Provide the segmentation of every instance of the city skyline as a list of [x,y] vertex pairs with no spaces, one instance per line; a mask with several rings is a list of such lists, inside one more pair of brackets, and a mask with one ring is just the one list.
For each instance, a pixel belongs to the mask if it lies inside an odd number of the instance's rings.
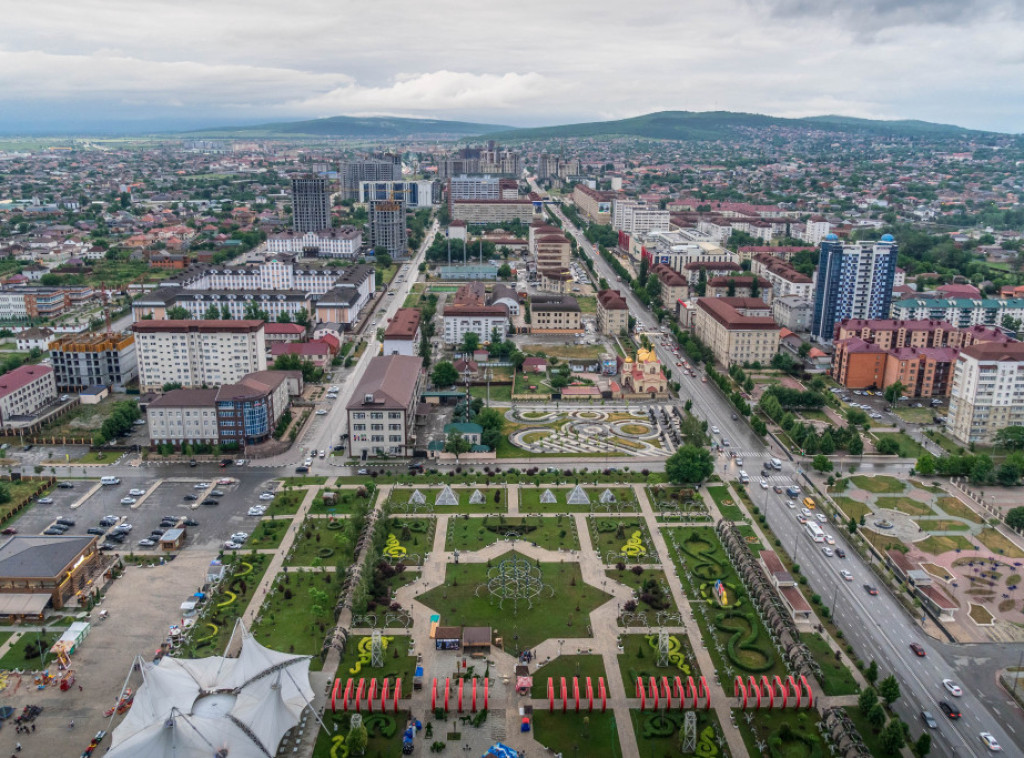
[[25,5],[7,10],[0,50],[0,131],[45,133],[94,128],[194,128],[346,115],[383,115],[438,118],[527,126],[622,118],[660,110],[727,110],[790,117],[833,114],[882,119],[912,118],[995,131],[1022,133],[1024,101],[1024,3],[968,3],[870,0],[853,10],[838,2],[728,0],[685,8],[662,1],[627,7],[597,4],[581,10],[530,2],[514,7],[467,7],[464,3],[440,2],[427,15],[410,7],[404,16],[392,6],[361,7],[358,12],[317,0],[307,0],[283,10],[275,4],[218,2],[183,11],[166,2],[124,6],[112,0],[83,6],[59,1],[46,16]]

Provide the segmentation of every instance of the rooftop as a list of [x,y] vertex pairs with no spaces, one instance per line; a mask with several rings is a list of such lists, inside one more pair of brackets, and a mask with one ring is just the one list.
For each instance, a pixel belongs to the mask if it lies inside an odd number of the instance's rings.
[[[730,300],[747,300],[752,298],[714,298],[704,297],[697,300],[697,307],[705,311],[711,317],[730,330],[778,330],[778,325],[771,317],[744,316],[734,305],[725,301]],[[761,300],[761,308],[767,307]]]
[[412,308],[399,308],[384,333],[384,339],[412,339],[419,328],[421,319],[421,313],[418,309]]
[[[379,409],[406,409],[412,401],[422,366],[422,358],[394,355],[375,357],[371,360],[357,385],[347,406],[348,410]],[[367,397],[372,398],[370,402],[366,402]]]
[[137,333],[183,332],[206,333],[212,333],[233,332],[242,333],[259,331],[264,325],[263,320],[171,320],[148,320],[136,321],[131,327]]
[[0,547],[0,577],[32,578],[55,577],[77,559],[80,554],[96,541],[95,536],[48,536],[27,535],[12,537]]
[[14,392],[48,374],[52,374],[53,368],[43,365],[23,365],[0,376],[0,397],[5,397]]

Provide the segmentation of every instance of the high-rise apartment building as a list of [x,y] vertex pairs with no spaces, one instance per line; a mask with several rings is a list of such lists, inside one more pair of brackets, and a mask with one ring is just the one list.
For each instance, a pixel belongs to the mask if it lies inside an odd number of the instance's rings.
[[880,319],[889,316],[898,250],[896,242],[892,235],[884,234],[878,242],[867,241],[842,243],[835,234],[829,234],[820,246],[813,319],[811,327],[812,337],[822,342],[832,342],[835,324],[845,318]]
[[330,211],[330,198],[327,186],[327,180],[323,177],[308,175],[301,177],[293,177],[292,184],[293,229],[297,233],[314,232],[330,228],[331,224]]
[[405,207],[404,203],[396,200],[370,202],[369,210],[370,246],[375,250],[379,248],[385,248],[393,260],[401,259],[407,257],[408,237]]
[[176,384],[184,388],[216,387],[236,383],[248,374],[267,369],[264,322],[259,320],[165,320],[161,321],[139,321],[133,324],[137,349],[140,388],[143,392],[158,390],[168,384]]
[[992,443],[998,430],[1010,426],[1024,426],[1024,343],[1007,343],[992,342],[972,345],[961,350],[954,367],[946,426],[946,432],[963,445]]
[[92,386],[101,385],[121,389],[138,376],[135,340],[133,336],[114,333],[96,334],[64,334],[49,344],[49,351],[57,387],[62,390],[78,391]]
[[370,158],[347,161],[342,162],[339,167],[340,185],[340,192],[342,200],[359,200],[361,182],[387,182],[400,181],[402,177],[401,155],[379,153]]

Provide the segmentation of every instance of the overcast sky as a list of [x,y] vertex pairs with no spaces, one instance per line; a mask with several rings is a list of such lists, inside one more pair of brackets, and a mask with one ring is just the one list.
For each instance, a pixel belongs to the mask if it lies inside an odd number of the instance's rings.
[[168,124],[220,125],[341,115],[393,115],[448,118],[514,125],[534,125],[621,118],[664,109],[748,111],[783,116],[835,114],[875,118],[914,118],[1008,132],[1024,132],[1024,0],[640,0],[635,2],[527,0],[473,3],[454,0],[353,2],[349,0],[46,0],[5,4],[0,25],[0,130],[9,132],[165,119]]

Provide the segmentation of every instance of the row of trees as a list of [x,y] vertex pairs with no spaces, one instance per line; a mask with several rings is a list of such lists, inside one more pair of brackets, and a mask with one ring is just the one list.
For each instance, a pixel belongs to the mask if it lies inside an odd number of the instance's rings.
[[[233,320],[228,304],[219,305],[211,303],[204,313],[203,318],[209,320]],[[246,319],[272,321],[268,312],[261,308],[258,301],[247,301],[244,307],[243,317]],[[300,309],[293,318],[286,312],[281,312],[275,320],[279,323],[295,323],[308,328],[310,321],[310,317],[307,309]],[[192,320],[192,313],[182,306],[176,305],[167,309],[167,318],[178,320]]]
[[968,477],[972,484],[981,485],[997,484],[1004,486],[1013,486],[1018,484],[1024,474],[1024,451],[1015,451],[1009,455],[997,466],[990,455],[968,453],[937,456],[927,453],[918,458],[915,468],[918,473],[925,476],[937,475],[942,476]]
[[135,421],[142,417],[137,402],[125,400],[114,403],[111,414],[104,421],[100,428],[93,436],[93,444],[99,446],[129,433],[132,429]]

